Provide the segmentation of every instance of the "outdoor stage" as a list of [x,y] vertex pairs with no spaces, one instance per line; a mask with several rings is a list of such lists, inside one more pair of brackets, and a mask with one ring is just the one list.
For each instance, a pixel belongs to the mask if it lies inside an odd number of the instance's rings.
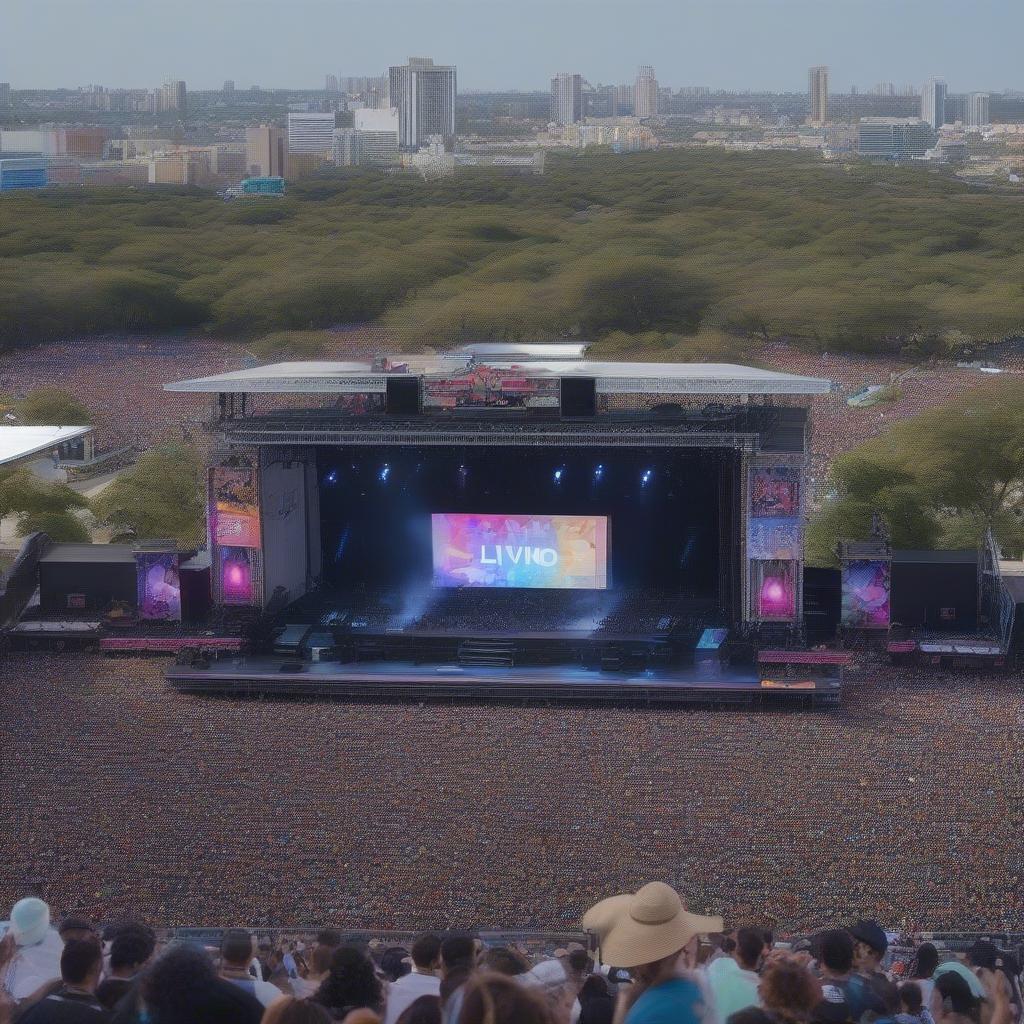
[[676,704],[765,705],[789,707],[834,706],[840,704],[841,682],[825,674],[802,674],[800,679],[766,685],[758,666],[725,666],[712,657],[684,667],[616,673],[588,670],[578,665],[519,667],[465,666],[454,664],[418,664],[411,662],[311,662],[263,656],[217,659],[206,666],[175,665],[166,672],[169,684],[181,691],[271,697],[309,696],[391,701],[456,699],[460,698],[550,702],[563,700],[641,704]]

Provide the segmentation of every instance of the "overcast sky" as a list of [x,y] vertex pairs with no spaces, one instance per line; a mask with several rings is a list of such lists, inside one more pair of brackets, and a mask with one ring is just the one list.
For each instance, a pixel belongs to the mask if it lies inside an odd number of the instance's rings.
[[1024,0],[0,0],[0,80],[21,88],[91,85],[151,87],[170,77],[185,79],[191,89],[218,88],[228,78],[238,86],[322,88],[325,74],[373,75],[413,54],[458,66],[460,89],[544,89],[554,71],[579,71],[594,83],[632,80],[637,64],[653,64],[663,85],[738,89],[805,90],[808,65],[829,64],[833,90],[868,89],[877,82],[918,83],[932,76],[946,77],[952,91],[1024,89]]

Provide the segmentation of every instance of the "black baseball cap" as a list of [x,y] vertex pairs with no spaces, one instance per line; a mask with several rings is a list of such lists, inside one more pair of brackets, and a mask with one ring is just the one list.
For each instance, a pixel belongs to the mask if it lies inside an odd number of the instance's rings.
[[881,955],[885,953],[888,947],[888,940],[885,932],[875,920],[860,920],[848,930],[855,940],[862,942]]

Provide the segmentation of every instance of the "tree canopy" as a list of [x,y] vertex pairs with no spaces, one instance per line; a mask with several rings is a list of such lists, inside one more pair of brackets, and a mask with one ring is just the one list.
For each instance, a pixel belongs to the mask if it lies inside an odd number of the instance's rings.
[[65,484],[46,482],[33,475],[28,469],[0,470],[0,518],[16,515],[18,536],[25,536],[40,530],[47,533],[54,541],[71,542],[88,542],[91,538],[87,527],[76,511],[88,510],[89,504],[86,498]]
[[31,425],[82,426],[92,423],[91,413],[75,396],[66,391],[56,388],[44,388],[31,391],[22,399],[13,404],[13,410],[20,423]]
[[180,443],[171,443],[144,453],[132,468],[123,473],[92,501],[93,511],[98,520],[111,530],[115,542],[154,539],[173,539],[185,549],[200,546],[204,541],[204,504],[202,490],[202,461],[194,448]]
[[800,153],[743,154],[691,149],[651,153],[554,156],[544,177],[514,177],[478,168],[438,182],[343,168],[292,186],[280,202],[226,203],[201,190],[83,189],[6,196],[0,207],[0,346],[108,330],[202,327],[249,336],[375,320],[418,343],[540,338],[712,330],[800,339],[814,347],[868,351],[905,348],[923,355],[997,339],[1024,327],[1024,206],[1004,196],[983,194],[936,170],[830,163]]
[[890,430],[837,459],[832,468],[831,489],[809,529],[807,552],[810,563],[830,564],[835,543],[841,539],[865,539],[869,533],[873,511],[885,516],[896,548],[955,548],[976,546],[989,528],[1005,551],[1018,555],[1024,550],[1024,417],[1020,413],[1024,400],[1024,383],[1000,382],[967,394],[961,399],[896,424]]

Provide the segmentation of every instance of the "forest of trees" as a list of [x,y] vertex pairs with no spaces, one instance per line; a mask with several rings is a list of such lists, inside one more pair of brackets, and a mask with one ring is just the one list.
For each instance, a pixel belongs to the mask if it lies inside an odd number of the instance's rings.
[[822,348],[870,351],[893,347],[928,352],[1017,333],[1024,324],[1024,204],[1009,197],[980,194],[938,171],[824,163],[799,154],[731,154],[718,151],[678,150],[658,153],[553,158],[545,176],[511,178],[480,170],[436,182],[350,170],[295,184],[284,200],[223,201],[201,190],[69,189],[5,196],[0,203],[0,347],[99,331],[192,328],[249,336],[379,320],[411,345],[476,340],[584,336],[591,340],[693,335],[791,337]]

